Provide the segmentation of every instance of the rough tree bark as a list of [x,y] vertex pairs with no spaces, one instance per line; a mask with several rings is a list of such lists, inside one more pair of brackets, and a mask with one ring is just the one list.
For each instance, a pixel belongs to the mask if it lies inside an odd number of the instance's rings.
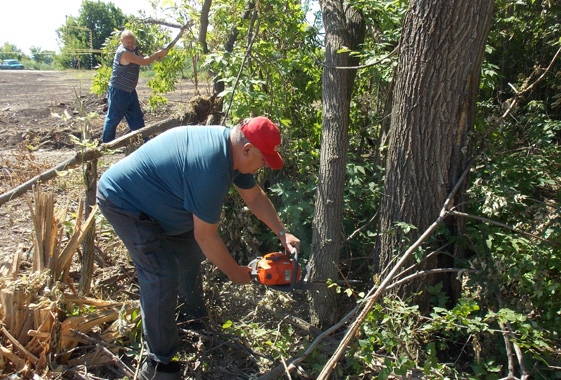
[[[336,66],[355,66],[358,62],[347,53],[337,52],[345,47],[353,49],[363,42],[365,33],[365,25],[363,15],[343,0],[325,0],[320,2],[325,31],[325,65],[322,78],[323,92],[323,125],[321,142],[320,165],[313,225],[311,264],[311,277],[317,279],[338,279],[338,265],[343,236],[342,225],[343,194],[345,183],[350,102],[356,70],[340,70]],[[315,284],[310,292],[312,323],[321,327],[331,325],[337,321],[337,300],[335,292],[324,285]]]
[[202,6],[200,18],[199,32],[198,41],[201,45],[203,49],[203,54],[208,54],[207,34],[209,19],[209,14],[210,8],[212,4],[212,0],[204,0]]
[[[387,267],[398,252],[403,252],[406,241],[413,241],[437,218],[442,204],[465,168],[469,159],[469,134],[474,124],[476,97],[480,80],[481,65],[493,9],[493,0],[460,1],[416,0],[411,3],[404,22],[400,43],[400,53],[394,92],[390,133],[386,165],[385,195],[380,210],[382,233],[377,251],[380,261],[380,271]],[[403,295],[409,295],[434,282],[435,278],[409,284],[399,292]],[[415,225],[417,229],[405,235],[394,223],[403,222]],[[451,222],[448,227],[456,234],[461,233],[461,220]],[[437,257],[423,264],[425,268],[433,268],[439,265]],[[426,306],[426,297],[417,300]]]

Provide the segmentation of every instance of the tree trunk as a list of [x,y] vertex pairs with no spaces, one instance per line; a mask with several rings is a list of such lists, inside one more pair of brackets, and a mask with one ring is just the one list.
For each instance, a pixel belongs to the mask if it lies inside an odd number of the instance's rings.
[[209,18],[208,19],[210,8],[213,0],[204,0],[202,6],[200,18],[199,32],[198,41],[201,45],[203,50],[203,54],[208,54],[207,33],[208,28]]
[[[322,79],[323,89],[323,126],[321,142],[320,165],[313,225],[311,268],[311,277],[317,279],[338,279],[338,265],[343,236],[342,225],[343,194],[345,183],[350,103],[356,70],[340,70],[336,66],[352,66],[358,63],[356,59],[350,57],[348,53],[338,53],[339,50],[345,47],[353,49],[364,41],[365,26],[362,14],[342,0],[328,0],[320,2],[326,34],[325,41],[325,66]],[[310,293],[312,322],[319,326],[330,326],[338,320],[336,293],[324,285],[313,285]]]
[[[389,142],[386,164],[385,196],[381,205],[381,235],[379,246],[380,272],[390,266],[395,255],[403,251],[406,244],[414,240],[436,219],[447,196],[461,175],[469,159],[469,134],[474,124],[476,100],[485,45],[493,10],[493,0],[460,1],[416,0],[411,3],[404,21],[400,44],[400,54],[395,84]],[[435,282],[434,278],[410,284],[399,290],[402,295],[408,295],[424,289],[426,285]],[[396,225],[399,221],[414,225],[417,229],[406,234]],[[462,232],[461,220],[451,221],[449,227],[454,235]],[[423,263],[424,268],[434,268],[439,264],[436,256],[432,261]],[[428,306],[427,298],[418,299],[424,306]]]

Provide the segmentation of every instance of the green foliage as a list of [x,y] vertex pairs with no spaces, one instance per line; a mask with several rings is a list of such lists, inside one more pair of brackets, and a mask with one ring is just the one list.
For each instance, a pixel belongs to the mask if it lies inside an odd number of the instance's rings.
[[285,359],[291,356],[296,345],[299,339],[294,333],[293,327],[288,324],[281,324],[277,330],[264,327],[256,323],[242,323],[244,322],[235,323],[229,320],[223,324],[222,329],[226,333],[238,336],[245,339],[251,340],[253,349],[263,355],[269,356],[275,360]]
[[110,78],[111,78],[112,70],[110,66],[101,65],[97,70],[93,77],[92,82],[92,86],[90,90],[91,93],[94,93],[101,97],[103,95],[107,92]]
[[279,207],[277,207],[279,214],[292,233],[296,234],[301,241],[301,250],[304,252],[310,252],[310,248],[312,239],[312,223],[314,207],[313,200],[315,196],[317,186],[317,182],[316,178],[308,178],[307,182],[286,180],[278,182],[271,186],[270,191],[278,198]]
[[[474,256],[470,259],[470,266],[483,269],[481,275],[474,276],[472,286],[480,289],[477,299],[488,308],[484,322],[510,324],[516,342],[522,349],[527,367],[533,365],[548,374],[548,365],[559,360],[561,319],[561,286],[559,244],[561,240],[560,190],[561,186],[560,166],[561,110],[557,97],[561,78],[557,75],[546,74],[537,82],[559,47],[561,6],[558,2],[536,1],[496,1],[495,21],[490,32],[483,71],[477,123],[474,135],[476,146],[480,152],[471,176],[469,213],[486,217],[516,230],[531,233],[532,237],[493,224],[468,221],[466,249]],[[482,362],[502,363],[495,348],[481,351]],[[487,376],[488,369],[481,364],[477,369]],[[525,91],[524,96],[517,95],[515,91]],[[531,84],[534,89],[526,91]],[[515,100],[515,105],[507,112]]]
[[99,54],[83,53],[83,49],[91,49],[98,50],[102,48],[107,38],[109,38],[114,31],[122,27],[127,22],[127,17],[123,14],[122,10],[109,1],[109,3],[85,0],[81,4],[78,17],[67,17],[65,24],[56,30],[59,39],[62,43],[60,55],[57,58],[57,63],[60,67],[65,68],[73,67],[75,58],[79,59],[81,68],[93,69],[101,63],[102,58]]
[[0,48],[0,60],[7,59],[16,59],[20,62],[24,56],[23,52],[15,45],[8,42],[4,42],[4,43]]
[[155,109],[158,105],[168,103],[162,96],[158,97],[159,94],[163,94],[174,91],[176,83],[181,76],[185,68],[185,64],[186,60],[185,51],[180,51],[172,49],[166,57],[162,61],[154,63],[154,72],[156,73],[156,77],[148,81],[148,86],[153,89],[154,93],[150,98],[149,103],[150,108]]
[[[319,49],[313,40],[314,30],[305,23],[305,16],[298,1],[284,2],[274,1],[268,3],[258,10],[260,19],[259,29],[256,24],[250,24],[250,19],[245,20],[239,19],[245,8],[234,13],[233,8],[242,5],[217,3],[212,21],[217,28],[209,38],[211,40],[219,35],[226,35],[235,29],[240,35],[231,52],[225,52],[220,49],[206,56],[203,67],[212,72],[216,80],[224,82],[226,90],[219,96],[224,96],[224,104],[232,103],[230,118],[235,121],[249,116],[269,115],[276,120],[286,120],[293,138],[308,137],[307,133],[318,120],[318,109],[310,106],[321,98],[320,68],[315,60],[321,59]],[[253,37],[251,56],[247,57],[248,45],[243,43]],[[236,82],[237,86],[234,93],[233,87]],[[244,66],[240,73],[242,62]]]

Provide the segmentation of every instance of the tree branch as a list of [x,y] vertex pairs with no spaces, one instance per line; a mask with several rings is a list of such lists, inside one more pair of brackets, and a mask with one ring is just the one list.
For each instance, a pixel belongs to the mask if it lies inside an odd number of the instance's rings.
[[376,212],[372,218],[366,223],[353,232],[346,238],[345,243],[347,243],[354,238],[354,236],[366,228],[373,223],[377,216],[378,216],[378,212]]
[[[146,24],[159,25],[165,26],[173,28],[184,28],[184,25],[164,20],[162,20],[151,18],[146,18],[142,19],[136,19],[138,22]],[[192,20],[191,22],[188,24],[192,24]]]
[[355,336],[361,324],[365,320],[366,316],[382,293],[386,290],[390,282],[401,267],[411,255],[433,232],[446,218],[449,214],[448,208],[456,193],[467,176],[472,162],[470,161],[467,166],[462,175],[445,201],[438,217],[433,223],[402,256],[387,276],[377,288],[372,288],[362,304],[363,308],[359,315],[350,327],[341,342],[337,350],[324,367],[317,380],[327,380],[346,348],[351,339]]
[[456,216],[469,218],[482,221],[491,224],[499,226],[528,237],[543,241],[548,243],[555,247],[559,247],[559,244],[547,239],[541,237],[537,235],[526,232],[500,222],[497,222],[487,218],[469,214],[457,211],[452,210],[448,212],[452,215]]
[[428,275],[439,273],[462,272],[462,271],[473,272],[477,272],[474,270],[467,270],[463,268],[438,268],[434,269],[416,272],[399,280],[399,281],[393,283],[386,288],[387,291],[406,282],[415,278],[420,277],[424,277]]
[[561,52],[561,47],[560,47],[549,64],[548,66],[538,79],[528,86],[519,91],[511,85],[515,92],[515,97],[506,112],[501,116],[500,120],[503,120],[512,110],[519,99],[526,93],[532,89],[535,85],[543,80],[546,74],[548,73]]
[[175,46],[175,45],[179,40],[183,34],[186,28],[192,25],[194,23],[190,22],[186,24],[182,26],[181,26],[180,30],[174,39],[166,46],[165,50],[169,50],[168,51]]

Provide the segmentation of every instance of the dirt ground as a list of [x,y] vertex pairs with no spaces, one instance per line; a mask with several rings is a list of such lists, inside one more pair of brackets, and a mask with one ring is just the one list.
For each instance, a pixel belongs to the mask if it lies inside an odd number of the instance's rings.
[[[81,148],[72,137],[80,137],[85,124],[89,125],[92,141],[96,142],[101,136],[105,114],[105,99],[89,93],[93,73],[82,71],[50,72],[42,71],[0,71],[0,196],[35,176],[75,155]],[[245,317],[245,324],[255,323],[274,330],[279,328],[290,314],[298,314],[296,309],[305,309],[305,302],[301,302],[295,307],[292,299],[284,294],[273,294],[263,286],[251,285],[242,288],[216,281],[216,268],[206,266],[208,272],[203,278],[214,278],[210,282],[205,280],[205,293],[209,299],[209,315],[216,328],[229,319],[237,321]],[[235,336],[207,332],[207,335],[183,334],[181,353],[191,379],[248,379],[260,368],[261,356],[249,348],[257,342],[241,344]],[[6,268],[18,250],[23,251],[26,258],[33,248],[33,222],[27,201],[33,194],[29,191],[22,196],[0,205],[0,273]],[[55,208],[63,208],[66,202],[71,205],[70,209],[76,209],[77,199],[84,196],[84,187],[81,176],[82,168],[78,167],[60,175],[40,186],[43,191],[55,192]],[[145,112],[146,125],[167,118],[196,94],[192,83],[184,81],[174,93],[166,95],[170,104],[154,112]],[[98,175],[113,161],[124,157],[124,151],[118,151],[110,156],[100,158]],[[147,79],[142,79],[137,88],[142,106],[147,102],[151,91],[146,85]],[[117,136],[128,132],[126,124],[122,122],[117,131]],[[200,88],[200,95],[209,95],[210,88]],[[127,279],[118,279],[129,287]],[[113,249],[106,246],[99,252]],[[118,378],[123,376],[112,377],[105,374],[104,378]],[[285,308],[278,305],[293,305]],[[274,309],[266,305],[273,303]],[[105,233],[100,230],[99,237]],[[281,310],[280,317],[275,315]]]
[[[72,138],[74,136],[79,138],[86,122],[90,125],[92,141],[99,140],[103,128],[105,99],[89,92],[94,72],[86,71],[0,71],[0,194],[7,192],[18,185],[74,155],[80,148]],[[0,258],[11,254],[21,245],[28,246],[31,230],[28,207],[25,199],[28,194],[20,198],[12,200],[0,206]],[[189,81],[185,80],[178,85],[176,92],[165,95],[169,101],[168,106],[153,112],[145,112],[146,125],[167,118],[176,106],[189,101],[195,94],[194,85]],[[141,103],[144,107],[152,91],[146,84],[149,78],[141,78],[137,90]],[[68,185],[54,179],[51,184],[62,194]],[[118,128],[117,136],[129,131],[124,121]],[[208,92],[209,88],[198,88],[202,94]]]

